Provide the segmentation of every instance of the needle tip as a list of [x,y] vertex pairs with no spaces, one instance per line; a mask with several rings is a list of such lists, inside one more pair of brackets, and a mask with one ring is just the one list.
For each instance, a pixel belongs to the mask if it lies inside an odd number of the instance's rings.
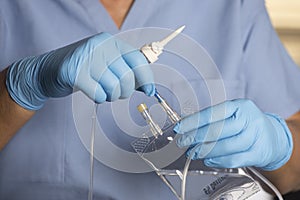
[[182,26],[175,31],[175,32],[180,33],[182,32],[185,27],[185,25]]

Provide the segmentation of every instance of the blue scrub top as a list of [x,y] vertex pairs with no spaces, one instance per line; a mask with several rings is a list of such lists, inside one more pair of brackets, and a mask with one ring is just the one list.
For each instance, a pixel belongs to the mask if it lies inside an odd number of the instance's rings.
[[[139,0],[135,1],[120,30],[115,25],[103,6],[96,0],[2,0],[0,4],[0,66],[2,70],[15,60],[26,56],[37,55],[66,45],[91,35],[104,31],[113,34],[136,28],[147,27],[160,27],[174,30],[182,25],[187,25],[184,34],[203,46],[217,65],[226,89],[226,99],[248,98],[254,101],[263,111],[275,113],[287,117],[298,111],[300,106],[300,91],[297,87],[300,83],[300,71],[285,51],[270,23],[263,0],[242,1],[194,0],[185,1],[179,0]],[[0,199],[20,199],[24,200],[45,199],[86,199],[89,182],[89,154],[83,145],[77,133],[72,112],[72,97],[66,97],[58,99],[50,99],[16,135],[0,153]],[[122,200],[143,199],[177,199],[155,173],[128,173],[116,170],[96,161],[94,179],[94,199],[118,199]],[[209,95],[200,91],[203,80],[199,80],[191,75],[190,82],[199,89],[198,94],[203,100],[200,104],[201,108],[209,105]],[[114,123],[107,118],[105,122],[107,129],[111,130],[112,140],[116,140],[116,134],[117,130]],[[170,62],[172,67],[182,67],[183,62]],[[218,81],[219,76],[211,76],[208,81]],[[173,85],[180,87],[180,83],[169,78]],[[168,62],[169,56],[162,56],[162,60]],[[105,105],[100,112],[105,115]]]

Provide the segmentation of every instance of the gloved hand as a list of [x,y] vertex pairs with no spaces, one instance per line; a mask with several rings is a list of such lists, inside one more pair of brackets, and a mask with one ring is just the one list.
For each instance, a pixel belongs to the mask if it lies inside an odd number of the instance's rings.
[[153,75],[146,59],[140,51],[133,48],[107,33],[100,33],[67,46],[39,56],[25,58],[14,63],[9,68],[6,83],[9,94],[18,104],[27,109],[32,110],[36,110],[42,107],[45,101],[50,97],[61,97],[66,96],[72,93],[74,89],[83,91],[89,97],[99,104],[105,101],[113,101],[122,98],[126,98],[130,96],[136,87],[150,96],[154,94],[155,90],[153,82]]
[[265,170],[274,170],[279,168],[285,164],[289,159],[291,155],[293,147],[292,138],[291,134],[284,120],[278,116],[261,112],[252,101],[239,99],[225,102],[205,109],[201,111],[186,117],[174,127],[174,131],[183,135],[177,139],[177,143],[179,147],[189,147],[187,154],[193,159],[204,159],[204,163],[208,166],[213,167],[236,168],[236,167],[253,166],[259,167]]

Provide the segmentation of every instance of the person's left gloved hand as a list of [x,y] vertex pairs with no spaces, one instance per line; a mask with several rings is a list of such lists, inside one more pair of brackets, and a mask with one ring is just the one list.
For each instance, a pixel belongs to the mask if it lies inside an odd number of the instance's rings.
[[178,147],[189,147],[187,154],[193,159],[204,159],[204,163],[208,166],[213,167],[219,167],[232,168],[248,166],[254,166],[262,168],[264,170],[274,170],[279,168],[285,164],[289,159],[291,155],[293,147],[292,138],[291,134],[284,120],[277,115],[264,113],[258,109],[252,101],[239,99],[225,102],[205,109],[189,116],[183,119],[175,126],[174,131],[182,135],[177,141]]

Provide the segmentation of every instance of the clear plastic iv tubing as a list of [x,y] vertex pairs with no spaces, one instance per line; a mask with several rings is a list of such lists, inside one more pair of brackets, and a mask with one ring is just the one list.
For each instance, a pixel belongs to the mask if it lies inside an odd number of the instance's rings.
[[94,168],[94,145],[95,135],[96,121],[97,117],[98,104],[95,104],[95,106],[93,110],[92,121],[91,139],[90,140],[90,180],[89,187],[88,200],[92,200],[93,198],[93,186]]
[[182,177],[181,188],[181,200],[185,200],[186,188],[186,181],[189,167],[191,162],[191,158],[189,157],[187,157],[187,160],[186,160],[182,175],[183,179]]

